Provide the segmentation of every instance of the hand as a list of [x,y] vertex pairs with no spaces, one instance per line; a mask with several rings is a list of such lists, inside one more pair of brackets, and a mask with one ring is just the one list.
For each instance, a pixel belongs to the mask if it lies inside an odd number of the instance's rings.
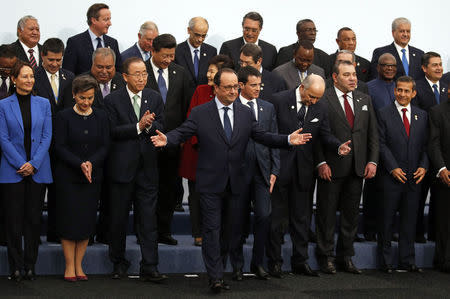
[[396,168],[391,171],[391,175],[396,179],[403,184],[407,181],[406,175],[401,168]]
[[318,174],[320,178],[326,181],[331,181],[332,173],[331,174],[331,169],[326,162],[318,167]]
[[364,177],[365,179],[369,179],[373,178],[376,174],[377,166],[375,164],[371,163],[367,163],[366,168],[365,166]]
[[30,164],[32,163],[26,162],[21,166],[17,172],[19,174],[23,176],[24,177],[34,174],[34,167]]
[[270,177],[270,187],[269,192],[272,193],[274,185],[276,181],[277,177],[273,174],[271,174]]
[[291,145],[299,145],[306,144],[312,137],[313,136],[309,133],[301,134],[300,133],[303,129],[304,128],[300,128],[289,135],[290,137],[290,141]]
[[419,184],[423,179],[426,173],[426,169],[424,168],[420,167],[414,172],[413,176],[414,174],[414,179],[416,179],[416,184]]
[[139,129],[142,131],[146,128],[150,127],[155,118],[155,114],[150,112],[148,109],[144,114],[139,122]]
[[340,145],[339,148],[338,153],[339,151],[339,155],[344,156],[348,155],[350,153],[351,149],[349,145],[351,142],[351,140],[348,140],[348,141]]
[[157,147],[162,147],[167,145],[167,137],[163,133],[158,130],[156,130],[157,135],[151,136],[151,140],[154,146]]
[[439,176],[442,182],[449,187],[450,187],[450,171],[445,168],[439,173]]
[[92,183],[92,176],[91,178],[92,170],[92,166],[91,162],[87,161],[81,164],[81,169],[86,178],[89,182],[90,183]]

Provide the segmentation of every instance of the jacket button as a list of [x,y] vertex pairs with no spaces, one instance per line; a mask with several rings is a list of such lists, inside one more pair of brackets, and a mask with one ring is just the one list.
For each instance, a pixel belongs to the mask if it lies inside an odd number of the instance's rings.
[[84,130],[84,134],[88,134],[88,130]]

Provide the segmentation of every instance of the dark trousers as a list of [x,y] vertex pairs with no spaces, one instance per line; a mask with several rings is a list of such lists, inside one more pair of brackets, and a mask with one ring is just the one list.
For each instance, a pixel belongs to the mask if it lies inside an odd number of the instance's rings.
[[188,180],[188,184],[189,192],[188,200],[190,216],[190,220],[192,229],[192,235],[194,238],[201,237],[201,218],[200,201],[200,197],[199,193],[195,190],[195,181]]
[[376,176],[371,179],[365,180],[363,190],[363,224],[364,228],[363,230],[365,234],[370,233],[376,233],[378,230],[377,224],[378,214],[379,209],[378,204],[380,199],[379,196],[379,178],[380,177]]
[[[17,183],[11,183],[3,184],[2,188],[3,192],[3,197],[10,199],[4,202],[4,210],[8,211],[5,215],[6,235],[10,272],[23,269],[28,270],[33,270],[37,259],[39,243],[41,219],[45,195],[45,185],[34,182],[30,176]],[[22,235],[24,240],[24,246],[22,250]]]
[[382,193],[380,210],[379,217],[378,245],[377,249],[379,266],[384,267],[393,264],[393,259],[391,247],[392,231],[396,213],[399,211],[400,218],[399,235],[399,267],[406,267],[415,264],[415,250],[414,245],[416,233],[416,228],[417,212],[420,196],[420,191],[408,190],[408,186],[404,186],[405,191],[391,192],[387,190]]
[[363,179],[354,174],[340,178],[332,178],[331,183],[318,178],[317,199],[317,221],[316,225],[317,241],[316,251],[319,262],[326,260],[332,259],[334,254],[334,238],[336,219],[336,212],[340,210],[340,228],[336,248],[336,257],[341,260],[349,258],[354,255],[354,249],[353,244],[358,224],[359,205],[361,196]]
[[[416,230],[417,235],[425,235],[425,229],[428,223],[428,239],[434,240],[435,236],[435,200],[436,194],[434,180],[436,179],[432,177],[432,172],[427,172],[421,185],[422,186],[418,210]],[[425,205],[428,194],[430,190],[430,197],[428,215],[428,219],[427,224],[425,223],[424,210]]]
[[158,250],[156,220],[157,187],[147,184],[148,180],[142,168],[138,172],[134,180],[129,183],[120,183],[110,182],[110,202],[109,207],[110,231],[109,256],[111,261],[117,266],[130,263],[125,258],[126,238],[127,227],[131,202],[139,212],[137,214],[137,234],[139,238],[142,258],[140,265],[140,273],[148,273],[156,270],[158,262]]
[[440,268],[450,269],[450,201],[450,187],[446,186],[440,181],[436,183],[436,225],[436,235],[435,258],[435,265]]
[[57,237],[56,228],[56,193],[55,186],[52,182],[52,184],[48,184],[46,185],[47,189],[47,213],[48,217],[47,222],[47,241],[50,242],[54,242],[58,240],[59,238]]
[[110,189],[109,191],[110,183],[105,179],[102,183],[101,194],[100,192],[99,209],[98,207],[99,214],[96,227],[96,241],[103,243],[108,244],[110,236],[109,231],[108,233],[109,227],[109,223],[110,221],[108,216],[110,208],[109,204],[110,198]]

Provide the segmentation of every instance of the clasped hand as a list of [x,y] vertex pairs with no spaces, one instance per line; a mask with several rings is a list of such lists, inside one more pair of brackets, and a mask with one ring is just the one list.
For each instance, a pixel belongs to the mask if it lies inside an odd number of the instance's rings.
[[21,166],[17,172],[19,174],[24,177],[35,174],[34,173],[34,167],[30,164],[32,163],[26,162]]
[[139,128],[142,132],[145,129],[150,127],[155,119],[155,113],[152,113],[148,110],[147,110],[142,117],[139,122]]
[[90,183],[92,183],[92,163],[89,161],[88,161],[81,163],[81,165],[80,166],[82,171],[86,178],[89,182]]

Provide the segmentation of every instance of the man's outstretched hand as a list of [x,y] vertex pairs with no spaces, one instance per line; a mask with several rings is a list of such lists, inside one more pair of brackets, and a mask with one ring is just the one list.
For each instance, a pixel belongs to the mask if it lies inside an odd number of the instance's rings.
[[307,143],[312,137],[313,136],[309,133],[300,134],[300,133],[303,129],[304,128],[300,128],[289,135],[289,140],[292,146],[293,145],[302,145]]
[[157,147],[163,147],[167,145],[167,137],[163,133],[158,130],[156,130],[157,135],[151,136],[151,140],[154,146]]

